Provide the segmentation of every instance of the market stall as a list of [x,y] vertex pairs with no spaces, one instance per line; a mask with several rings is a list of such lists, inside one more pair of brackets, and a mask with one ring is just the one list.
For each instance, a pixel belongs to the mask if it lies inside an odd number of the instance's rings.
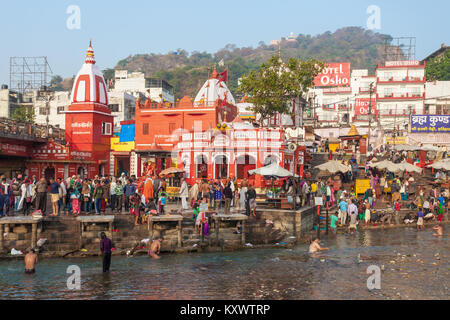
[[249,175],[258,175],[263,176],[267,179],[272,179],[272,188],[267,191],[266,196],[266,203],[274,207],[283,208],[287,208],[292,209],[294,206],[294,197],[285,193],[280,189],[274,187],[274,181],[280,178],[293,177],[299,177],[293,174],[289,171],[281,167],[275,162],[267,166],[247,171]]
[[179,194],[181,185],[181,180],[183,177],[185,171],[181,169],[175,167],[171,167],[161,171],[160,176],[165,178],[167,183],[166,190],[167,195],[170,201],[171,200],[175,200],[179,198]]

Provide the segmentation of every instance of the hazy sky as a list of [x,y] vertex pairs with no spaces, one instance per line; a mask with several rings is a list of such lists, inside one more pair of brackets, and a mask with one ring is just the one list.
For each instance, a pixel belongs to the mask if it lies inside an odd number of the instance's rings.
[[[366,28],[366,22],[369,16],[366,11],[371,4],[380,7],[381,29],[375,31],[396,37],[413,36],[417,37],[416,59],[422,59],[435,50],[443,43],[450,45],[450,20],[447,15],[450,11],[450,1],[442,0],[418,1],[414,0],[342,1],[326,0],[319,1],[281,0],[277,1],[255,0],[203,0],[139,1],[95,0],[85,1],[46,0],[32,1],[3,1],[0,13],[1,44],[0,49],[0,83],[9,84],[9,56],[47,56],[53,73],[66,77],[77,73],[84,60],[84,56],[90,37],[92,37],[97,63],[101,69],[115,66],[116,62],[131,54],[144,53],[164,53],[181,48],[190,52],[195,50],[213,52],[232,42],[239,46],[257,46],[259,41],[269,42],[291,32],[315,35],[347,26],[360,26]],[[71,14],[65,13],[70,5],[77,5],[80,10],[80,29],[69,29],[66,23]]]

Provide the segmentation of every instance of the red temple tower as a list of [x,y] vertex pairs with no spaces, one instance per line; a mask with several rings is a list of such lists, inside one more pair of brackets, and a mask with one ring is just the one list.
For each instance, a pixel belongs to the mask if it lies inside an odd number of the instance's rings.
[[66,143],[70,151],[70,158],[85,162],[86,170],[89,165],[89,172],[86,172],[89,177],[93,177],[96,173],[102,175],[109,173],[109,163],[110,141],[113,131],[113,116],[108,106],[108,96],[107,87],[101,71],[95,64],[94,52],[90,43],[86,55],[85,62],[75,78],[71,98],[71,104],[66,112],[66,129],[65,133]]

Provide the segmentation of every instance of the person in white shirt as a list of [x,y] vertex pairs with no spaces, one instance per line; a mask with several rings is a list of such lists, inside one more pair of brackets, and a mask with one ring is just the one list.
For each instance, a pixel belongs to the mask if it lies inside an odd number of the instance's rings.
[[231,203],[232,208],[234,205],[235,207],[235,186],[234,184],[235,178],[231,179],[230,180],[230,188],[232,192],[233,196]]
[[32,191],[32,187],[29,180],[27,179],[21,186],[21,196],[18,207],[18,210],[23,210],[24,215],[27,215],[30,207],[31,207]]
[[184,210],[188,210],[187,199],[189,195],[188,190],[188,186],[184,178],[182,178],[181,181],[181,185],[180,190],[179,192],[182,203],[182,209]]
[[115,211],[117,200],[117,195],[116,190],[117,186],[116,179],[114,176],[110,184],[110,195],[111,205],[110,203],[111,211],[113,212]]

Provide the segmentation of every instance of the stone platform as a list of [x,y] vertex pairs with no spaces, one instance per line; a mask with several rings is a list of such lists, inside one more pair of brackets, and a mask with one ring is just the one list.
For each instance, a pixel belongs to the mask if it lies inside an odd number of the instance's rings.
[[25,232],[20,233],[27,233],[27,225],[31,225],[31,238],[30,245],[32,249],[36,246],[38,231],[38,224],[40,224],[43,218],[34,218],[30,216],[15,216],[13,217],[6,217],[0,218],[0,252],[4,247],[4,235],[10,233],[10,229],[14,226],[18,225],[22,225]]

